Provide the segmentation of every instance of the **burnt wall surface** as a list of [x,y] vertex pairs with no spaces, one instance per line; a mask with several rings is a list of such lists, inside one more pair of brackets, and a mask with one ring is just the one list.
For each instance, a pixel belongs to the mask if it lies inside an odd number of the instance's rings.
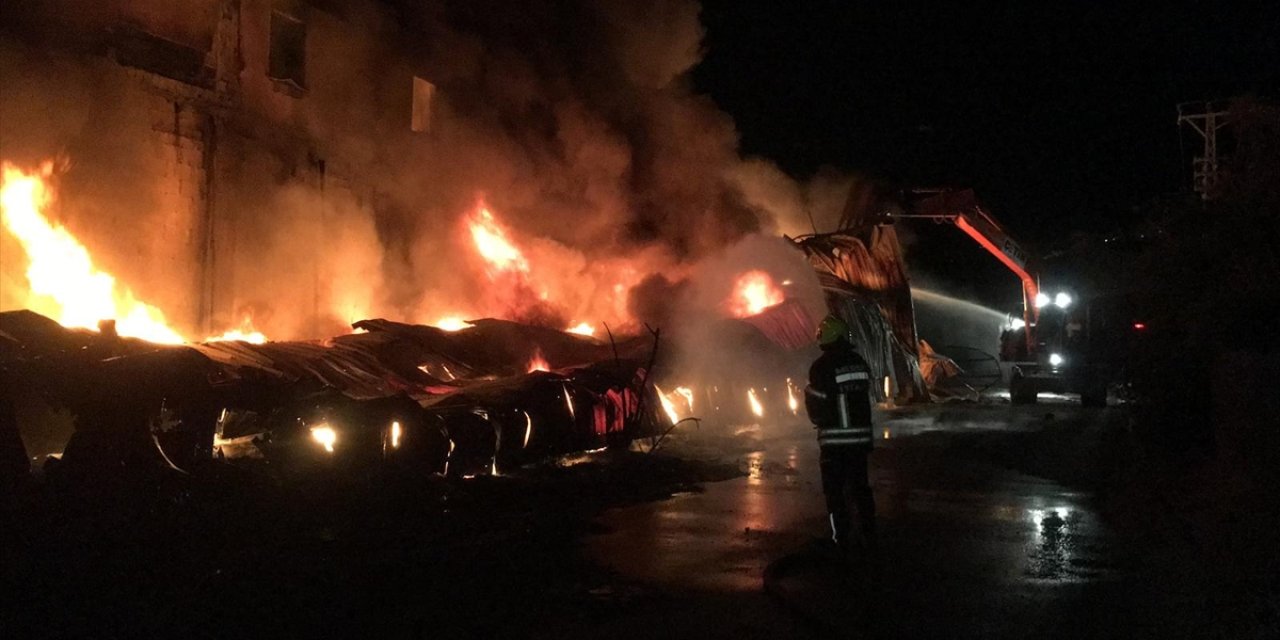
[[[680,274],[684,267],[717,255],[749,235],[792,228],[803,215],[805,188],[762,159],[740,157],[733,120],[692,88],[688,73],[701,59],[703,33],[697,0],[510,2],[493,0],[204,0],[176,3],[153,0],[34,0],[0,3],[0,158],[28,169],[49,158],[65,160],[53,177],[61,204],[49,214],[74,232],[102,267],[166,314],[179,333],[191,338],[220,333],[251,317],[255,328],[276,339],[318,338],[336,333],[353,319],[382,316],[427,323],[458,315],[626,322],[624,295],[648,274]],[[463,226],[482,201],[527,252],[537,279],[477,300],[477,290],[493,290],[491,274],[458,250],[468,241]],[[3,247],[4,308],[22,307],[20,253]]]
[[[374,203],[387,203],[394,177],[363,172],[380,157],[420,153],[432,140],[410,130],[414,72],[382,35],[393,31],[391,19],[374,3],[341,3],[343,11],[262,0],[181,2],[48,0],[5,4],[0,12],[0,158],[26,168],[54,158],[57,199],[52,215],[88,246],[96,262],[167,313],[171,322],[188,335],[230,326],[255,311],[281,318],[278,335],[325,335],[367,311],[379,272]],[[0,267],[5,274],[6,306],[11,308],[23,257],[6,237]],[[281,24],[304,24],[302,40],[292,39],[298,78],[280,69]]]

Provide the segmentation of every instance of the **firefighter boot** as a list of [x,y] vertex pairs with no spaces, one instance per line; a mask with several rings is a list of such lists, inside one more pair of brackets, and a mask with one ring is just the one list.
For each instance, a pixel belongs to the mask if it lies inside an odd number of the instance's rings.
[[834,511],[829,512],[829,521],[831,529],[831,539],[843,555],[847,556],[855,545],[853,539],[854,537],[848,512]]

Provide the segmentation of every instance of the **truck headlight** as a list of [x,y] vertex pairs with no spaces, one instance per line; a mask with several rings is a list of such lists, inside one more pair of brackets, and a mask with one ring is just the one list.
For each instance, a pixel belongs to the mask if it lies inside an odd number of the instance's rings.
[[1051,353],[1048,360],[1050,365],[1056,367],[1062,365],[1064,362],[1064,358],[1060,354],[1056,353]]
[[1038,292],[1035,297],[1034,304],[1035,308],[1041,308],[1051,303],[1051,298],[1046,294],[1042,292]]
[[1054,299],[1054,305],[1062,309],[1065,309],[1072,304],[1073,300],[1071,296],[1064,292],[1059,292]]
[[333,453],[335,444],[337,439],[337,433],[333,428],[323,422],[322,424],[312,427],[310,431],[312,439],[318,443],[324,448],[326,452]]

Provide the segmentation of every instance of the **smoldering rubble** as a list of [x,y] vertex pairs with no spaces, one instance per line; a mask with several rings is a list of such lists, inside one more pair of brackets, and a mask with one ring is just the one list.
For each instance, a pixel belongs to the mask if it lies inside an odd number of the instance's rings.
[[[95,332],[70,330],[32,312],[0,313],[7,400],[13,403],[11,418],[20,414],[25,440],[44,450],[27,451],[23,458],[93,475],[115,467],[190,469],[206,460],[267,459],[284,466],[410,464],[429,471],[452,474],[500,473],[528,461],[570,452],[595,449],[661,434],[649,373],[656,359],[657,335],[604,342],[567,333],[500,320],[480,320],[457,332],[378,320],[356,322],[357,332],[323,341],[266,343],[225,342],[168,347]],[[58,451],[58,408],[71,412],[72,428]]]

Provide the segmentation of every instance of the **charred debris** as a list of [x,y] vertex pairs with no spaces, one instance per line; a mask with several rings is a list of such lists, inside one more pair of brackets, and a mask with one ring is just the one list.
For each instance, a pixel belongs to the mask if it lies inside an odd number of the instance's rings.
[[0,312],[0,358],[4,379],[3,429],[9,477],[57,468],[59,474],[88,477],[125,470],[189,470],[207,461],[256,460],[291,471],[318,465],[357,469],[379,464],[405,465],[432,472],[456,475],[498,473],[551,456],[627,444],[633,439],[658,436],[671,424],[662,424],[649,374],[657,361],[660,333],[608,342],[513,322],[485,319],[457,332],[380,320],[355,322],[356,332],[322,341],[264,343],[226,342],[165,346],[99,332],[67,329],[31,311]]

